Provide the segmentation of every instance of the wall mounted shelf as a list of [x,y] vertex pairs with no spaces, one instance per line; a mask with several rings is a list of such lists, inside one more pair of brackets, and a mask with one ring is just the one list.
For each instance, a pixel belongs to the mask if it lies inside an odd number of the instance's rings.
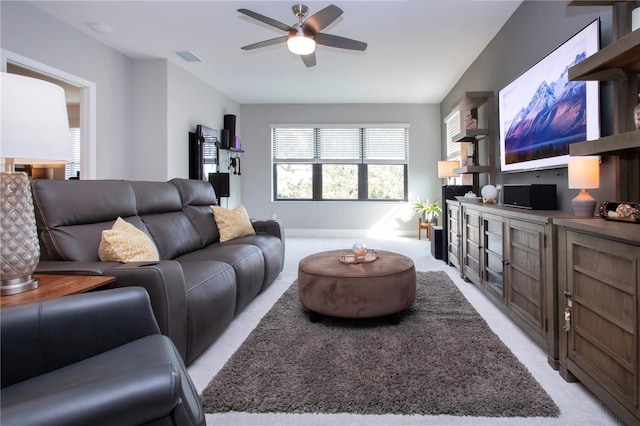
[[458,134],[452,137],[453,142],[473,142],[487,137],[489,133],[489,129],[466,129],[465,131]]

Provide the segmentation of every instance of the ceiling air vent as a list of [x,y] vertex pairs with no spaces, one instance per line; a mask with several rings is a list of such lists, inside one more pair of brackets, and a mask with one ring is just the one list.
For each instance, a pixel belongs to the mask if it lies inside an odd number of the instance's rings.
[[196,56],[196,55],[189,51],[176,51],[174,53],[185,61],[188,62],[202,62],[201,59]]

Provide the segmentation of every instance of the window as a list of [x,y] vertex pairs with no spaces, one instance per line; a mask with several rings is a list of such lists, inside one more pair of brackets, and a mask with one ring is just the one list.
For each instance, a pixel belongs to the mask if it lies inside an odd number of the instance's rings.
[[69,128],[69,138],[71,146],[72,154],[72,162],[65,165],[65,179],[75,178],[79,176],[80,170],[80,153],[81,147],[80,132],[80,128]]
[[394,201],[407,200],[408,135],[408,124],[376,127],[337,126],[315,127],[294,127],[282,125],[273,125],[271,131],[272,140],[273,194],[274,200],[350,200],[359,201],[390,200]]

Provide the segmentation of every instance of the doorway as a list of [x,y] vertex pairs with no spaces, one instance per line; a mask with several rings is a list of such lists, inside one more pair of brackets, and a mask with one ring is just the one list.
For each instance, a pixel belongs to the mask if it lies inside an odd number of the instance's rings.
[[61,86],[65,92],[70,129],[70,142],[72,146],[73,162],[63,167],[46,167],[41,170],[31,170],[35,175],[59,180],[66,179],[96,179],[96,99],[96,87],[94,83],[8,51],[2,49],[2,70],[9,73],[22,75],[47,81]]

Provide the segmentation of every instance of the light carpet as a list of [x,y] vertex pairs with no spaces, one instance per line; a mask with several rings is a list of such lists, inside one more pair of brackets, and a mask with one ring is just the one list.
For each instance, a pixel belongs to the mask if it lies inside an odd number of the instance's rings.
[[559,416],[559,409],[533,377],[491,330],[451,281],[445,272],[418,272],[416,302],[401,315],[400,325],[391,325],[387,318],[350,320],[324,317],[317,323],[309,322],[307,311],[300,305],[296,282],[286,291],[202,393],[205,411],[210,413],[231,411],[261,413],[306,413],[405,414],[504,417]]

